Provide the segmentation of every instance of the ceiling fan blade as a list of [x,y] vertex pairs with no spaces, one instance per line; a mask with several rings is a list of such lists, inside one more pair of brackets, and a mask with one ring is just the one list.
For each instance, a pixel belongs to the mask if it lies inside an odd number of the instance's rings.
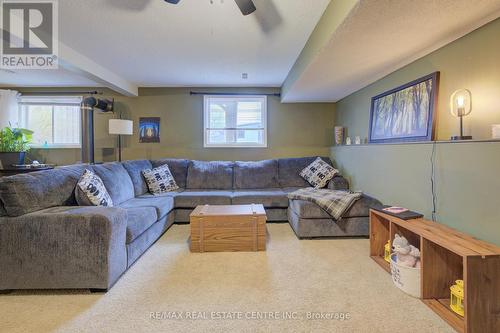
[[252,0],[234,0],[244,16],[248,15],[252,13],[256,10],[256,8]]
[[171,4],[177,4],[181,1],[179,0],[164,0],[167,2]]

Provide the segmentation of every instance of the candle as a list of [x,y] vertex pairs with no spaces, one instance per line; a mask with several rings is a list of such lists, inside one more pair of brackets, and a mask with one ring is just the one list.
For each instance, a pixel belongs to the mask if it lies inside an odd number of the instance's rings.
[[496,124],[492,125],[492,138],[495,139],[500,139],[500,124]]

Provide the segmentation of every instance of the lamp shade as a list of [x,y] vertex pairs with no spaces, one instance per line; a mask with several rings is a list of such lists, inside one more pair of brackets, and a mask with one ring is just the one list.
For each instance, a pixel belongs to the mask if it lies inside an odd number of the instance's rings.
[[110,119],[109,122],[109,134],[126,135],[133,135],[133,121],[129,120],[117,119]]
[[472,99],[471,92],[466,89],[461,89],[456,91],[451,95],[450,100],[450,110],[451,114],[457,117],[461,117],[466,116],[470,114],[472,110]]

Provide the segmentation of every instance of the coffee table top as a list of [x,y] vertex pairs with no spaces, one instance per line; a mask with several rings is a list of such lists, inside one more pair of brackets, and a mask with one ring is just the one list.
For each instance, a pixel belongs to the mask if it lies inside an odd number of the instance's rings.
[[264,208],[262,204],[251,204],[249,205],[201,205],[196,207],[190,215],[190,216],[194,217],[211,216],[252,216],[254,215],[259,216],[266,215]]

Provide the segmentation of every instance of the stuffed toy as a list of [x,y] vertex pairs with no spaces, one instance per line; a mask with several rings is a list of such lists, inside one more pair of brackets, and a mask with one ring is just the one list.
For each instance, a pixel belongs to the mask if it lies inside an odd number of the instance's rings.
[[419,249],[409,244],[406,238],[395,233],[395,237],[392,246],[393,250],[397,255],[397,262],[402,265],[409,267],[415,267],[420,268],[420,253]]

